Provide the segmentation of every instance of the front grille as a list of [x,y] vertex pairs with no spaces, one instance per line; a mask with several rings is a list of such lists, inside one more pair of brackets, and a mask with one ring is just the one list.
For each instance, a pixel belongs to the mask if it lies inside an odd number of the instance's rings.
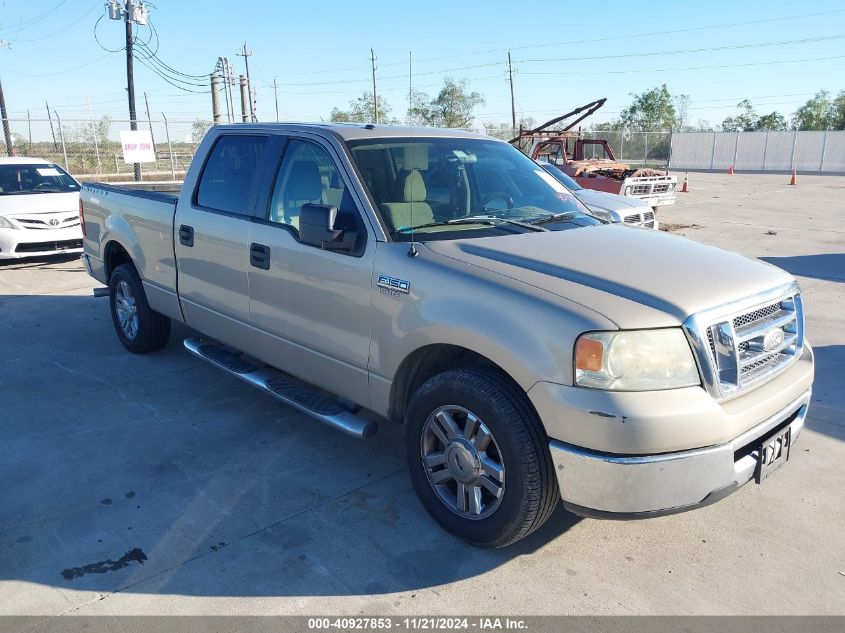
[[82,239],[76,239],[74,240],[67,240],[40,242],[34,242],[18,244],[14,252],[21,253],[44,252],[63,251],[73,249],[78,249],[82,248]]
[[654,222],[652,219],[651,221],[645,222],[644,225],[645,227],[650,228],[654,228]]
[[[37,230],[45,230],[67,228],[80,225],[80,221],[78,215],[74,215],[63,219],[55,218],[42,219],[30,217],[18,217],[12,218],[18,223],[26,229]],[[53,224],[50,222],[56,222]]]
[[640,214],[629,215],[624,217],[623,221],[627,224],[637,224],[641,222],[641,218]]
[[631,190],[631,194],[635,196],[640,195],[648,195],[652,189],[650,184],[634,184]]
[[[712,383],[720,396],[726,396],[758,384],[784,370],[799,356],[803,348],[803,310],[801,298],[796,286],[791,286],[788,294],[749,309],[727,314],[717,314],[718,318],[710,320],[694,317],[693,324],[686,327],[692,328],[694,339],[706,341],[705,361],[703,371],[711,371]],[[698,337],[696,330],[705,336]]]
[[767,317],[776,312],[780,309],[780,302],[777,302],[765,307],[743,315],[738,316],[733,319],[734,328],[739,328],[756,322]]
[[669,183],[658,183],[654,184],[652,189],[653,193],[666,193],[669,189]]

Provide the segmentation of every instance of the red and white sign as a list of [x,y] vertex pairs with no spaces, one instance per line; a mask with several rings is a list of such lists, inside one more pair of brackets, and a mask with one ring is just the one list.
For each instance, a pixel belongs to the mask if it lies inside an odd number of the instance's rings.
[[120,136],[122,147],[124,161],[127,163],[140,163],[155,162],[156,158],[151,133],[148,131],[121,131]]

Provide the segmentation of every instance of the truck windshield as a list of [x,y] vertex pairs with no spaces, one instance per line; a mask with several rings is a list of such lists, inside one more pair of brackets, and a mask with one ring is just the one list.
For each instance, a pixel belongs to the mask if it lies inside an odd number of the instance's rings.
[[413,233],[419,239],[450,239],[511,234],[541,229],[557,230],[599,223],[563,185],[536,163],[508,144],[492,140],[465,138],[408,137],[357,140],[348,142],[348,147],[365,184],[393,238],[400,241],[408,241]]
[[32,164],[0,164],[0,195],[13,195],[75,192],[80,190],[80,185],[62,169],[56,165],[47,163],[36,163]]

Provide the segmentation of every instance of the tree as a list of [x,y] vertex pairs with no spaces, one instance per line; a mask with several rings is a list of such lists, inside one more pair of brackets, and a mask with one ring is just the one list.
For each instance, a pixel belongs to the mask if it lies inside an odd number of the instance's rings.
[[622,128],[632,131],[658,131],[680,128],[684,123],[689,102],[689,98],[686,94],[673,97],[670,93],[666,84],[660,86],[639,94],[631,94],[633,100],[631,104],[621,112],[619,120],[615,124],[616,129]]
[[788,129],[788,125],[786,119],[779,113],[775,111],[770,113],[760,116],[756,124],[755,130],[764,131],[783,131]]
[[810,99],[794,113],[792,123],[795,130],[825,130],[833,127],[836,118],[835,105],[831,100],[828,91],[822,89],[814,97]]
[[731,117],[727,117],[722,124],[722,130],[726,132],[749,131],[753,130],[758,118],[749,99],[744,99],[737,104],[737,108],[741,111],[737,116]]
[[830,123],[831,129],[840,130],[845,130],[845,90],[842,90],[837,96],[833,102],[832,107],[832,115]]
[[740,114],[734,117],[729,117],[724,120],[722,124],[722,130],[726,132],[732,132],[775,131],[787,130],[787,123],[783,115],[775,111],[769,113],[761,116],[757,115],[750,100],[744,99],[736,105],[740,110]]
[[469,127],[474,119],[474,108],[485,103],[484,97],[480,92],[468,92],[468,79],[457,82],[451,78],[446,78],[442,87],[436,98],[429,101],[426,94],[418,91],[412,91],[411,107],[409,109],[409,120],[415,123],[439,127],[464,128]]
[[209,129],[212,127],[212,121],[201,119],[197,119],[192,123],[191,139],[194,144],[200,143]]
[[[374,123],[373,110],[374,97],[372,92],[368,91],[356,99],[350,100],[349,105],[347,110],[342,110],[338,108],[333,108],[330,114],[330,121],[335,122],[353,122]],[[390,123],[394,122],[390,117],[391,109],[384,99],[379,95],[377,99],[378,107],[378,119],[379,123]]]
[[85,122],[78,123],[70,127],[66,133],[67,138],[74,142],[87,143],[93,143],[95,139],[100,146],[104,145],[108,142],[112,118],[106,115],[95,121]]

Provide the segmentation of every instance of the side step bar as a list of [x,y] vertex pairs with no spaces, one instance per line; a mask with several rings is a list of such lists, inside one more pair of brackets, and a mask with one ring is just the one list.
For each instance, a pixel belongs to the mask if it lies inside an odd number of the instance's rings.
[[297,379],[271,367],[260,368],[247,361],[240,355],[221,346],[198,339],[190,338],[184,340],[183,345],[192,354],[238,378],[266,392],[290,406],[319,420],[347,434],[360,439],[365,439],[373,435],[377,429],[377,424],[373,421],[361,418],[339,401],[325,395],[314,388]]

